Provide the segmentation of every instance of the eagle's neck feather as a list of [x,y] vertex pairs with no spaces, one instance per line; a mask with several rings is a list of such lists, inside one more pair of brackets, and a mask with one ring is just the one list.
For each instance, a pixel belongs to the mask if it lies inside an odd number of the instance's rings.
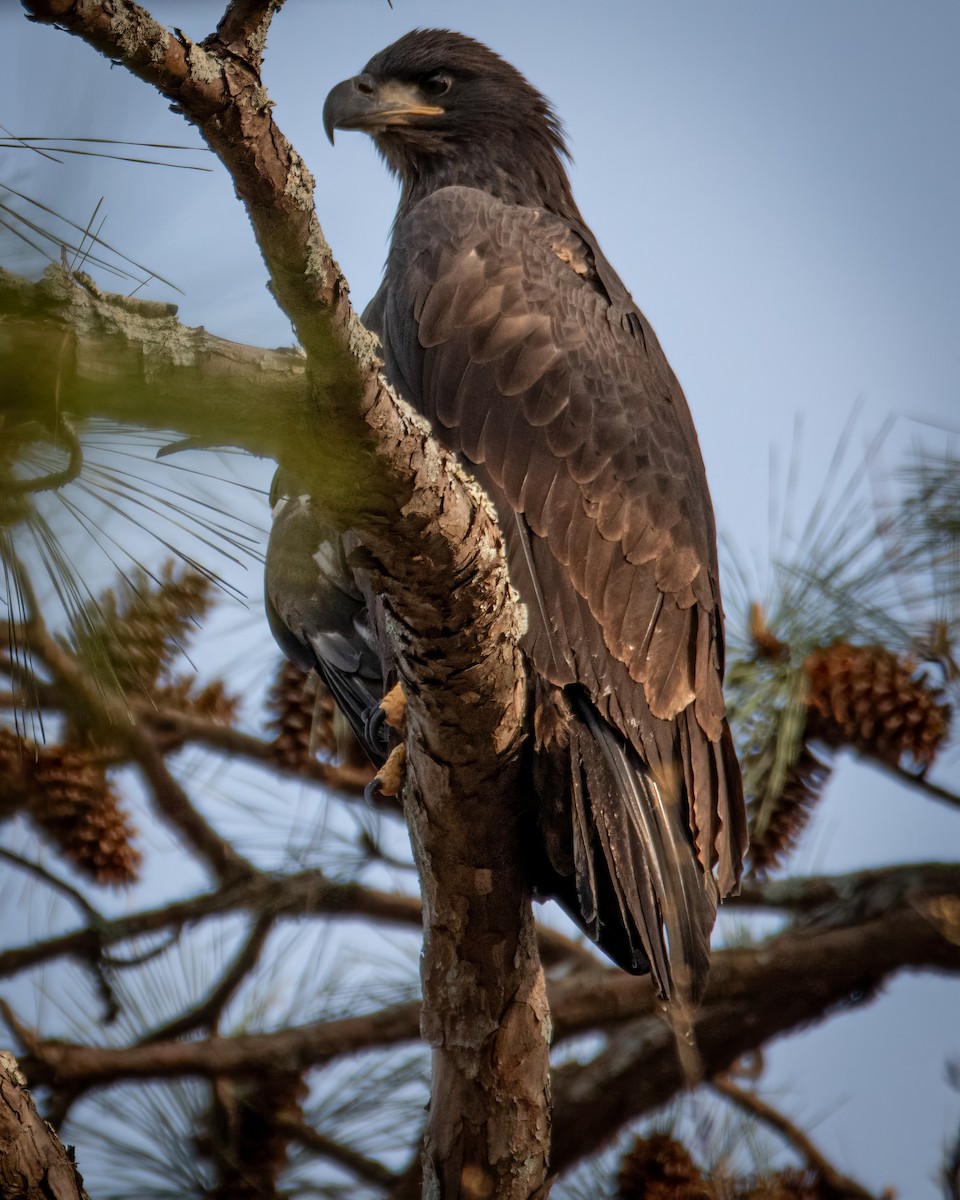
[[524,141],[522,150],[508,139],[467,142],[439,141],[429,146],[418,146],[415,154],[404,142],[378,138],[378,146],[388,164],[401,181],[401,194],[397,217],[398,221],[415,205],[439,189],[451,186],[476,188],[509,204],[544,208],[569,221],[582,221],[561,159],[553,147],[533,139]]

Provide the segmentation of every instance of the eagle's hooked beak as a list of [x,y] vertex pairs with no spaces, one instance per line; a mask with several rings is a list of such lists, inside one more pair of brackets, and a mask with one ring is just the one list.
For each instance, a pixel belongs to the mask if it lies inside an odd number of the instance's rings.
[[370,74],[362,74],[337,84],[328,94],[322,112],[323,126],[329,141],[334,143],[334,129],[374,132],[388,126],[409,124],[412,117],[441,115],[445,110],[440,106],[425,103],[422,95],[415,84],[390,80],[379,84]]

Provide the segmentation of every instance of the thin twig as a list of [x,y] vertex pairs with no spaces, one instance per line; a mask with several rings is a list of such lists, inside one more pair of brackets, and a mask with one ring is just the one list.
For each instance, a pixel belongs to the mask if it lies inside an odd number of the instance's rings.
[[743,1089],[724,1076],[716,1076],[710,1081],[713,1089],[745,1111],[773,1129],[792,1147],[815,1174],[828,1194],[827,1200],[879,1200],[874,1194],[869,1192],[854,1180],[838,1171],[815,1146],[807,1135],[782,1113],[763,1100],[754,1092]]
[[887,762],[871,756],[862,756],[864,761],[873,766],[877,767],[897,780],[953,808],[960,809],[960,795],[931,781],[924,775],[918,775],[899,765]]
[[247,938],[219,982],[205,999],[187,1012],[159,1027],[143,1037],[138,1044],[148,1045],[170,1039],[182,1037],[199,1029],[211,1030],[215,1027],[224,1008],[256,964],[274,922],[273,916],[260,916],[255,922]]
[[[419,929],[422,917],[420,900],[415,896],[381,891],[351,882],[333,882],[320,870],[308,870],[285,876],[260,874],[160,907],[126,915],[31,944],[0,951],[0,978],[67,955],[117,968],[138,965],[166,949],[168,942],[129,959],[116,959],[105,955],[104,948],[142,935],[167,930],[177,931],[194,922],[237,912],[264,913],[274,918],[323,914],[346,919],[360,917]],[[598,967],[597,960],[586,947],[557,932],[541,927],[538,932],[546,962],[565,961],[586,966]]]
[[392,1187],[398,1182],[398,1176],[383,1164],[340,1142],[325,1135],[302,1121],[280,1120],[275,1124],[278,1130],[315,1153],[346,1167],[360,1178],[382,1187]]
[[24,858],[8,850],[0,848],[0,859],[8,862],[39,879],[66,897],[81,910],[91,924],[100,925],[103,920],[101,915],[77,889],[48,870],[38,863]]

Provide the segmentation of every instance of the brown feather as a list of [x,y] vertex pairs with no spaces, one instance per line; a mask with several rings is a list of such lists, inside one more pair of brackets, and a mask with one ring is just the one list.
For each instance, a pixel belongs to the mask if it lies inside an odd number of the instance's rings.
[[[695,433],[684,399],[657,341],[581,224],[575,228],[546,210],[505,204],[473,188],[441,189],[404,213],[398,223],[388,266],[383,328],[403,330],[421,303],[418,340],[386,338],[387,374],[418,383],[409,397],[474,471],[500,511],[512,580],[527,604],[530,625],[523,644],[535,673],[559,687],[577,683],[622,745],[614,752],[682,793],[690,855],[706,868],[719,859],[721,891],[736,886],[744,844],[739,778],[723,713],[720,683],[721,637],[714,522]],[[614,903],[628,945],[637,936],[663,987],[670,980],[656,906],[675,902],[689,907],[690,933],[682,936],[697,980],[704,967],[713,886],[701,872],[703,907],[694,899],[696,875],[683,868],[683,884],[650,876],[649,848],[617,807],[618,788],[582,741],[592,736],[573,710],[570,778],[571,846],[582,920],[595,934],[606,904]],[[673,833],[660,848],[667,856],[684,853]],[[604,859],[607,884],[597,876],[596,852]]]

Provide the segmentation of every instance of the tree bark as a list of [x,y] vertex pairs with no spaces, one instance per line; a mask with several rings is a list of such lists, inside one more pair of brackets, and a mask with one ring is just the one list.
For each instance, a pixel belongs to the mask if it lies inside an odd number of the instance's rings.
[[70,1150],[60,1142],[51,1126],[40,1116],[13,1055],[6,1051],[0,1051],[0,1195],[6,1200],[89,1200]]
[[333,521],[360,534],[369,575],[386,600],[391,638],[408,704],[405,806],[421,879],[425,913],[423,1032],[434,1048],[434,1094],[424,1144],[425,1186],[441,1196],[471,1195],[519,1200],[539,1194],[546,1176],[549,1100],[546,1000],[516,828],[518,762],[525,729],[525,684],[518,644],[524,618],[508,584],[496,521],[484,497],[433,440],[424,424],[390,393],[380,375],[375,343],[358,322],[314,211],[312,177],[276,125],[258,72],[273,4],[231,3],[216,33],[200,44],[168,31],[130,1],[23,0],[34,19],[63,26],[149,83],[180,108],[226,165],[248,213],[270,273],[274,295],[291,320],[304,349],[311,411],[276,455],[323,499]]

